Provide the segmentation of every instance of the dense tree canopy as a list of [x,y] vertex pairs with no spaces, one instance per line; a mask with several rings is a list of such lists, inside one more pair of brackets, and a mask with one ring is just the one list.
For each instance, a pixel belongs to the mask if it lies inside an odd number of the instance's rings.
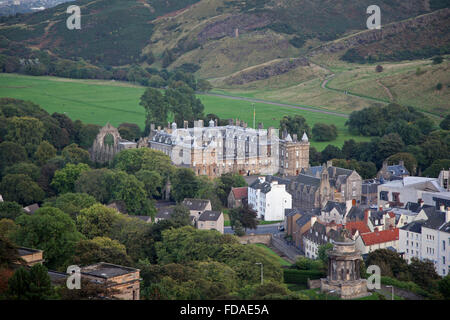
[[0,184],[0,192],[3,196],[4,200],[10,201],[14,201],[21,204],[25,206],[37,202],[41,202],[44,198],[45,194],[38,184],[31,179],[28,175],[22,174],[9,174],[4,176]]
[[74,222],[69,215],[56,208],[46,207],[38,209],[33,215],[28,215],[24,214],[17,218],[16,222],[20,227],[14,237],[15,242],[22,246],[33,248],[38,248],[44,251],[45,264],[50,268],[55,269],[64,269],[64,266],[73,255],[75,244],[83,237],[77,230]]

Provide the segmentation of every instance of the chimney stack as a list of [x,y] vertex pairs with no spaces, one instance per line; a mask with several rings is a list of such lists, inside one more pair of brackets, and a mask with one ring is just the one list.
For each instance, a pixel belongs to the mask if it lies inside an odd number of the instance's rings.
[[447,212],[445,210],[445,206],[444,205],[440,205],[440,211],[443,212]]
[[298,135],[297,134],[293,134],[293,141],[296,142],[298,141]]
[[184,120],[183,122],[184,126],[184,129],[188,129],[188,121]]
[[445,218],[447,219],[445,219],[446,223],[449,223],[450,221],[450,207],[447,207],[446,210],[446,214]]

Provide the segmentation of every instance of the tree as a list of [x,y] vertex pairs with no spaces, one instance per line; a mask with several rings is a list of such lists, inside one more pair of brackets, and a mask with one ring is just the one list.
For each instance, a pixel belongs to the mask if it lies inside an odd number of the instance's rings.
[[64,193],[55,198],[47,199],[44,203],[43,207],[52,207],[57,208],[70,215],[74,220],[76,217],[80,212],[82,210],[90,207],[97,203],[96,199],[92,196],[85,193]]
[[328,265],[328,252],[333,249],[333,245],[331,243],[327,243],[327,244],[319,246],[318,253],[318,259],[323,262],[323,265],[326,266]]
[[34,181],[36,182],[40,176],[40,168],[35,165],[31,163],[25,162],[20,162],[5,168],[4,172],[4,175],[13,174],[24,174],[28,176]]
[[43,190],[39,187],[37,183],[32,180],[29,176],[22,174],[9,174],[2,178],[0,185],[0,192],[3,196],[5,201],[14,201],[26,206],[30,204],[42,201],[45,195]]
[[94,237],[96,238],[85,240],[81,240],[76,244],[73,262],[76,265],[87,265],[101,262],[105,262],[114,264],[127,266],[132,264],[132,262],[126,251],[126,247],[116,240],[113,240],[107,237]]
[[152,203],[148,198],[144,183],[139,181],[134,175],[130,175],[122,171],[115,171],[113,183],[111,186],[111,195],[113,200],[124,201],[128,214],[141,215],[153,215],[157,212]]
[[336,139],[338,134],[336,126],[332,124],[328,125],[323,123],[316,123],[313,128],[312,130],[313,136],[316,141],[331,141]]
[[239,221],[240,224],[245,230],[250,229],[256,229],[258,224],[257,215],[255,211],[246,204],[242,205],[244,206],[238,208],[232,209],[229,211],[230,223],[233,228],[236,222]]
[[118,130],[122,138],[131,141],[137,141],[141,136],[141,131],[138,125],[131,123],[123,123],[119,125]]
[[405,161],[404,162],[406,168],[410,173],[410,175],[414,176],[417,170],[417,168],[418,164],[416,159],[411,153],[401,152],[402,153],[397,153],[393,155],[386,159],[387,160],[389,164],[397,164],[401,161]]
[[24,213],[23,208],[23,207],[16,202],[6,201],[2,202],[0,202],[0,219],[9,219],[14,220],[19,216]]
[[391,251],[387,249],[378,249],[369,253],[367,258],[366,265],[378,265],[381,270],[381,274],[384,276],[393,277],[391,276],[398,277],[401,275],[408,277],[409,272],[407,263],[398,253]]
[[44,165],[48,160],[55,157],[56,155],[56,149],[48,142],[44,140],[39,145],[34,156],[37,162],[40,166]]
[[175,171],[175,167],[171,163],[170,157],[162,152],[146,148],[139,148],[137,149],[133,149],[123,150],[114,157],[113,166],[116,169],[124,171],[130,174],[135,174],[141,170],[150,170],[158,172],[163,179],[163,185],[167,182],[168,178],[172,176]]
[[41,264],[37,264],[32,266],[29,271],[22,267],[19,268],[9,280],[9,287],[6,295],[8,299],[15,300],[52,300],[57,298],[57,297],[51,283],[47,268]]
[[439,91],[441,91],[443,87],[442,83],[438,83],[436,86],[436,90]]
[[383,72],[383,67],[381,65],[377,65],[376,68],[376,72],[380,73]]
[[5,139],[8,141],[12,141],[20,145],[24,146],[28,153],[28,155],[33,155],[37,148],[41,142],[45,131],[43,123],[38,119],[31,117],[13,117],[8,120],[7,135],[6,133]]
[[434,282],[440,278],[435,269],[434,263],[430,260],[422,261],[413,257],[408,267],[410,273],[412,277],[412,280],[424,289],[432,292],[434,286]]
[[7,167],[16,163],[26,161],[28,158],[27,153],[24,147],[14,142],[7,141],[0,143],[0,173]]
[[394,154],[402,151],[405,146],[403,141],[399,135],[395,133],[391,133],[382,137],[382,139],[378,142],[377,146],[379,154],[382,159],[385,159]]
[[284,131],[285,130],[292,135],[296,133],[299,138],[306,132],[308,136],[311,136],[311,130],[304,117],[299,115],[294,115],[296,116],[284,116],[280,121],[280,131]]
[[450,130],[450,114],[448,114],[444,119],[440,124],[440,128],[444,130]]
[[24,263],[18,252],[17,247],[12,241],[2,235],[0,235],[0,268],[7,268],[9,269],[14,267],[17,263],[22,264]]
[[449,300],[450,298],[450,275],[448,275],[442,279],[438,282],[438,289],[440,293],[444,299]]
[[217,189],[217,194],[219,195],[221,202],[222,200],[222,205],[227,206],[228,196],[232,188],[242,187],[246,187],[247,183],[244,178],[240,175],[235,173],[225,173],[227,174],[222,174],[218,179],[220,183],[218,184]]
[[115,209],[109,208],[100,204],[96,204],[88,208],[81,210],[80,214],[77,216],[76,221],[77,229],[90,240],[96,237],[111,236],[111,234],[115,224],[119,221],[120,215]]
[[90,155],[88,151],[81,148],[76,144],[72,144],[67,146],[62,150],[62,155],[66,163],[78,164],[81,163],[89,164],[90,162]]
[[19,227],[17,226],[13,220],[4,218],[1,218],[0,221],[0,234],[5,238],[9,239],[13,239],[14,234],[16,233]]
[[447,170],[450,166],[450,159],[441,159],[433,162],[432,165],[425,170],[422,175],[426,177],[433,177],[437,178],[438,177],[441,170]]
[[238,220],[236,220],[233,226],[234,234],[239,237],[243,236],[247,233],[242,225],[242,223]]
[[173,212],[171,216],[171,220],[180,225],[187,226],[187,225],[191,225],[190,220],[190,212],[187,207],[181,204],[178,205],[177,205],[173,208]]
[[192,170],[187,168],[181,168],[176,170],[172,182],[173,187],[172,190],[171,195],[175,201],[180,202],[184,200],[184,198],[193,198],[199,189],[199,184],[197,178]]
[[105,284],[93,282],[92,280],[81,277],[81,289],[74,290],[68,289],[65,280],[60,280],[57,288],[56,289],[59,296],[61,300],[103,300],[107,297],[111,297],[118,292],[117,289],[108,288]]
[[155,126],[163,126],[167,124],[168,110],[168,104],[164,96],[156,89],[152,88],[148,88],[140,98],[140,105],[143,106],[146,112],[146,126],[144,134],[148,134],[150,129],[150,124],[155,124]]
[[203,79],[199,79],[197,82],[197,87],[200,92],[207,92],[211,90],[212,90],[213,87],[209,81]]
[[101,126],[92,124],[83,125],[81,123],[77,125],[80,126],[77,136],[77,138],[76,143],[83,148],[87,149],[91,147],[92,146],[94,141],[99,133]]
[[328,145],[321,153],[321,160],[323,161],[327,161],[335,158],[337,159],[341,159],[343,156],[342,151],[337,147],[332,145]]
[[74,192],[75,188],[75,183],[82,173],[90,170],[89,166],[83,163],[75,164],[71,164],[69,163],[62,169],[56,171],[53,178],[51,185],[60,193]]
[[13,238],[18,245],[33,248],[38,248],[44,251],[45,264],[52,269],[60,269],[64,270],[65,265],[73,254],[75,244],[84,237],[76,230],[74,222],[69,215],[56,208],[47,207],[38,209],[34,215],[22,215],[16,219],[16,223],[19,227],[17,232]]

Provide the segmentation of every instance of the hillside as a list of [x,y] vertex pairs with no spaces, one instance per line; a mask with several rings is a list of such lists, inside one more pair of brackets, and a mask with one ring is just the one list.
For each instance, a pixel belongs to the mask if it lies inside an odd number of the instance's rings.
[[[295,57],[309,50],[312,45],[327,42],[365,28],[366,17],[365,10],[372,2],[368,0],[362,0],[357,2],[324,0],[320,1],[302,0],[254,0],[248,1],[210,0],[80,0],[75,3],[81,7],[82,30],[70,30],[66,28],[66,3],[44,11],[5,19],[0,26],[0,36],[34,49],[48,50],[53,56],[72,59],[80,57],[92,64],[117,66],[145,62],[144,53],[153,52],[160,64],[164,50],[171,50],[175,59],[174,66],[184,63],[194,63],[200,65],[199,75],[208,77],[219,76],[278,58]],[[383,1],[379,4],[383,9],[383,24],[414,17],[430,11],[429,1],[417,0],[407,1]]]
[[[366,8],[373,3],[369,0],[354,1],[334,0],[253,0],[247,1],[213,0],[79,0],[74,3],[80,6],[82,15],[82,30],[67,30],[66,25],[66,3],[41,12],[0,19],[0,69],[4,72],[17,72],[35,75],[56,75],[65,77],[110,79],[123,80],[130,67],[169,69],[183,68],[195,73],[198,78],[209,79],[218,90],[240,95],[348,112],[393,100],[436,113],[445,112],[448,107],[448,76],[438,68],[432,74],[439,75],[439,79],[428,76],[420,79],[410,76],[411,69],[401,67],[403,60],[431,58],[436,55],[450,53],[448,28],[450,17],[450,0],[379,1],[382,12],[382,30],[366,30]],[[385,72],[372,77],[377,81],[344,81],[346,75],[339,72],[358,73],[361,68],[368,72],[374,69],[373,64],[399,62],[398,77]],[[433,88],[439,83],[443,84],[443,90],[437,93]],[[334,75],[334,79],[324,82],[326,78]],[[417,93],[407,98],[407,92]],[[415,68],[422,64],[419,59]]]

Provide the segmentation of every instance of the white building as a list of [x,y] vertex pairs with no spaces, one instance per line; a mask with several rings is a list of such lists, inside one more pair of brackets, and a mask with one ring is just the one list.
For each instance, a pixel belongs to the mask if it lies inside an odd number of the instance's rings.
[[430,192],[444,192],[445,190],[440,185],[437,179],[433,178],[413,177],[405,177],[401,180],[394,180],[378,186],[378,206],[404,207],[406,203],[411,202],[417,203],[419,199],[422,199],[423,193]]
[[412,258],[416,258],[420,260],[429,260],[434,263],[437,273],[442,276],[448,275],[450,266],[449,262],[450,256],[450,208],[445,209],[441,206],[440,210],[435,210],[432,212],[427,212],[426,218],[414,221],[400,229],[399,251],[404,253],[404,258],[410,263]]
[[282,184],[278,184],[278,181],[274,180],[270,182],[266,181],[266,177],[257,177],[259,178],[248,187],[248,204],[257,212],[258,218],[268,221],[279,221],[284,220],[284,215],[285,209],[292,209],[292,197],[286,190],[286,185]]

